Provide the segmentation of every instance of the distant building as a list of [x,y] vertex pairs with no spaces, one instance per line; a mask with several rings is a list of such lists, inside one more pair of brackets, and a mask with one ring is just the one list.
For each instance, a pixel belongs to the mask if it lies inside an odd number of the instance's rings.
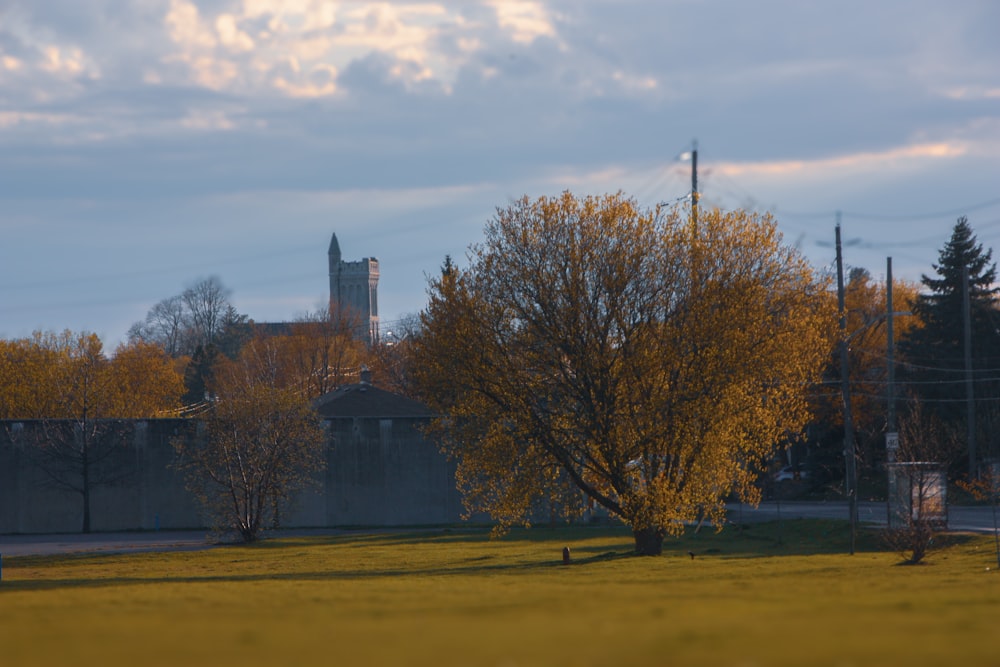
[[330,317],[341,316],[357,319],[358,337],[369,344],[377,343],[380,337],[377,295],[379,275],[379,261],[374,258],[364,258],[358,261],[343,261],[336,234],[333,233],[328,252],[330,288]]

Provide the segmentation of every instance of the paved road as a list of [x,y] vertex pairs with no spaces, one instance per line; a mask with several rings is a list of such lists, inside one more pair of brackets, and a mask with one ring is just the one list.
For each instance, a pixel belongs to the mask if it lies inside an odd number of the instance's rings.
[[[189,551],[205,549],[227,543],[216,535],[203,531],[154,531],[152,532],[33,535],[0,535],[0,555],[8,557],[76,553],[118,553],[152,551]],[[327,535],[342,534],[347,531],[332,529],[309,529],[293,530],[270,531],[267,535],[284,537],[310,535]]]
[[[731,504],[727,505],[730,520],[735,522],[744,521],[767,521],[782,518],[786,519],[799,518],[849,519],[847,502],[835,501],[837,502],[765,501],[757,509],[747,505]],[[858,503],[858,517],[860,522],[885,525],[887,521],[887,505],[883,502],[870,502],[864,501]]]
[[106,533],[39,535],[0,535],[0,554],[7,557],[33,555],[44,555],[74,553],[114,553],[165,550],[193,550],[209,548],[215,543],[204,531],[178,532],[165,531],[144,533]]
[[[791,501],[781,502],[767,501],[755,509],[745,505],[734,504],[728,505],[730,520],[740,521],[741,512],[744,521],[765,521],[780,518],[810,518],[849,519],[847,501],[827,502],[807,502]],[[989,533],[994,531],[993,508],[987,507],[948,506],[948,529],[956,531]],[[858,518],[860,522],[882,526],[886,525],[888,511],[886,502],[860,501],[858,505]]]

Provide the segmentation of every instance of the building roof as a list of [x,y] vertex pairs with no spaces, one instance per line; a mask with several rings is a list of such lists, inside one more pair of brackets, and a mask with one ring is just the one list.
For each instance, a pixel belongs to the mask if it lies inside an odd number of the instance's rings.
[[378,388],[365,381],[357,384],[345,385],[316,399],[313,404],[321,416],[331,418],[365,417],[372,418],[405,418],[418,417],[429,418],[435,415],[426,405],[401,395]]

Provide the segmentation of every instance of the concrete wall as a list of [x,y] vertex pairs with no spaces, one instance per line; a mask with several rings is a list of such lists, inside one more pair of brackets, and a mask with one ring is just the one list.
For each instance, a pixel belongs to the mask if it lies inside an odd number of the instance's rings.
[[[300,494],[283,513],[283,527],[355,526],[387,526],[448,523],[460,521],[461,499],[455,487],[454,466],[418,431],[423,419],[328,419],[327,470],[317,476],[317,485]],[[169,440],[185,430],[185,420],[146,420],[131,423],[132,432],[107,464],[127,472],[120,483],[93,489],[91,504],[92,531],[109,531],[197,528],[208,527],[200,507],[186,488],[182,474],[173,469],[174,453]],[[0,421],[0,533],[43,533],[76,532],[82,529],[83,506],[80,494],[54,487],[26,450],[40,423]]]
[[423,439],[418,429],[426,420],[410,418],[385,419],[367,418],[334,418],[327,421],[331,432],[331,446],[328,450],[325,484],[326,525],[404,525],[449,523],[459,521],[462,508],[460,495],[456,489],[454,466],[430,443]]

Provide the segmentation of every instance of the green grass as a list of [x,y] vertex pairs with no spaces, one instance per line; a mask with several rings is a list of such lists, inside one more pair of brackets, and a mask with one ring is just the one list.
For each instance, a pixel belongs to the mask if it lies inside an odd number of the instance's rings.
[[[6,667],[22,665],[369,665],[885,665],[998,664],[993,634],[1000,598],[992,537],[953,536],[921,566],[899,566],[900,556],[875,550],[873,537],[862,533],[857,554],[848,556],[846,527],[840,522],[788,521],[667,540],[664,557],[633,558],[630,532],[614,526],[519,530],[499,541],[490,541],[485,531],[463,530],[271,540],[249,546],[229,546],[198,552],[62,557],[5,558],[0,592],[0,662]],[[572,565],[561,565],[562,546],[572,549]]]

